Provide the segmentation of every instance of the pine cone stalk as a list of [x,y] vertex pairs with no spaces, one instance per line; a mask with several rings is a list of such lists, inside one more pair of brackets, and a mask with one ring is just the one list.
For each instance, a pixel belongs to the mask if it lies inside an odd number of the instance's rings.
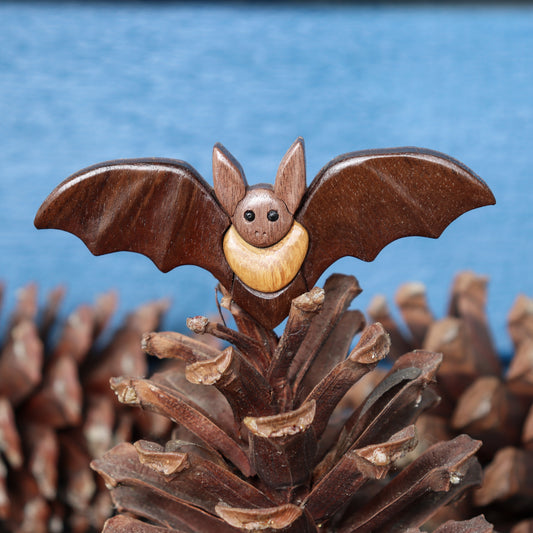
[[[170,368],[147,379],[115,377],[110,384],[121,402],[161,414],[176,423],[172,439],[165,442],[140,441],[120,444],[92,463],[109,488],[119,514],[108,521],[103,531],[162,532],[257,531],[295,533],[326,531],[351,532],[416,530],[438,509],[480,482],[481,469],[474,455],[481,444],[465,435],[432,446],[398,474],[399,460],[417,446],[414,424],[419,415],[439,401],[432,385],[442,357],[430,351],[413,352],[400,356],[362,404],[349,413],[339,403],[354,384],[370,373],[389,352],[390,340],[381,323],[366,327],[361,313],[347,308],[360,289],[354,277],[336,275],[329,278],[323,289],[315,289],[293,300],[285,329],[278,340],[275,333],[262,327],[225,295],[221,304],[234,315],[237,331],[198,316],[187,323],[196,334],[209,334],[232,344],[222,350],[172,332],[145,334],[143,348],[157,357],[174,361]],[[472,521],[470,531],[491,531],[490,526],[481,518]],[[464,532],[464,523],[450,523],[438,531]],[[361,333],[355,348],[350,348],[354,335]]]

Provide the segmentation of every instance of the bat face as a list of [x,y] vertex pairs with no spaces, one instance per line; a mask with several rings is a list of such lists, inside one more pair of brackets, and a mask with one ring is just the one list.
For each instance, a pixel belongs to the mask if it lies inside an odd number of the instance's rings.
[[274,186],[264,184],[248,187],[244,174],[239,165],[221,145],[215,145],[213,157],[213,169],[215,192],[222,206],[230,218],[232,225],[224,236],[223,247],[225,257],[232,270],[244,284],[253,290],[268,294],[277,292],[287,286],[296,276],[305,258],[308,245],[308,234],[302,226],[294,223],[293,215],[298,207],[305,188],[305,168],[302,140],[298,139],[289,150],[280,164]]
[[252,246],[263,248],[272,246],[281,240],[289,231],[293,222],[293,217],[283,200],[277,197],[271,187],[259,186],[255,188],[250,188],[243,199],[237,204],[234,215],[230,218],[236,230],[243,239]]

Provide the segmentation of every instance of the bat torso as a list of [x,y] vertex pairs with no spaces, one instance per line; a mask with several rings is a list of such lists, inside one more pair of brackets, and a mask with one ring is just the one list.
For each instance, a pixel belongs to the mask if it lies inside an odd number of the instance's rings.
[[234,273],[246,286],[263,293],[274,293],[284,288],[294,279],[301,267],[307,253],[309,240],[307,232],[303,226],[295,221],[287,234],[279,241],[268,247],[256,247],[244,240],[232,224],[224,236],[223,245],[224,255]]

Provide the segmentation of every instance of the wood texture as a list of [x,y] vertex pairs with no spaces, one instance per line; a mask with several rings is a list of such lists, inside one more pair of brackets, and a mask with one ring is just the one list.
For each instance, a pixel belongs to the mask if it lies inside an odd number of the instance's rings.
[[309,187],[295,218],[306,228],[310,235],[310,247],[303,269],[304,278],[311,287],[325,269],[342,256],[353,256],[366,261],[372,261],[387,244],[399,238],[414,235],[437,238],[454,219],[469,210],[495,202],[493,195],[485,183],[470,170],[459,162],[441,153],[419,148],[396,148],[355,152],[340,156],[329,163],[320,171]]
[[233,216],[236,206],[245,197],[247,186],[245,175],[240,165],[236,160],[221,144],[217,143],[214,147],[213,152],[213,173],[214,189],[217,197],[226,213],[230,216]]
[[277,197],[281,198],[286,205],[290,213],[294,215],[298,207],[305,192],[306,186],[306,177],[305,158],[304,143],[303,138],[299,137],[289,149],[283,158],[278,168],[274,187],[274,191]]
[[55,228],[70,232],[82,239],[92,253],[98,255],[119,251],[134,251],[148,256],[161,271],[166,272],[180,265],[191,264],[206,268],[216,276],[223,285],[231,285],[232,274],[224,258],[220,236],[230,224],[229,218],[220,208],[211,188],[192,167],[181,161],[158,159],[135,159],[106,162],[80,171],[66,180],[54,190],[40,208],[36,216],[35,225],[39,228]]
[[296,221],[287,235],[277,243],[267,248],[259,248],[251,245],[244,240],[233,226],[226,232],[224,239],[224,252],[227,260],[234,273],[249,287],[262,293],[274,293],[288,285],[294,278],[300,269],[306,255],[309,241],[307,231]]
[[251,245],[258,247],[269,247],[279,242],[287,233],[293,224],[293,218],[284,202],[275,195],[270,185],[261,185],[248,188],[248,192],[241,202],[237,205],[234,215],[231,220],[238,233]]
[[[219,143],[213,149],[214,191],[187,162],[164,159],[123,160],[103,163],[76,173],[55,189],[41,207],[35,219],[36,227],[64,229],[80,237],[95,255],[122,250],[138,252],[148,256],[164,272],[183,264],[193,264],[209,270],[220,282],[237,304],[268,329],[277,326],[288,314],[291,300],[313,287],[323,271],[339,258],[349,255],[367,261],[372,261],[384,246],[401,237],[416,235],[437,238],[451,221],[470,209],[494,203],[494,198],[487,185],[465,166],[444,154],[419,148],[400,148],[349,153],[332,160],[318,174],[305,193],[305,164],[303,140],[299,137],[285,155],[278,169],[275,186],[263,185],[248,187],[244,173],[236,159]],[[247,244],[274,254],[273,264],[283,264],[281,281],[263,283],[264,255],[224,255],[223,239],[230,224]],[[285,247],[275,248],[289,233],[294,221],[302,225],[310,238],[306,254],[300,245],[287,257]]]

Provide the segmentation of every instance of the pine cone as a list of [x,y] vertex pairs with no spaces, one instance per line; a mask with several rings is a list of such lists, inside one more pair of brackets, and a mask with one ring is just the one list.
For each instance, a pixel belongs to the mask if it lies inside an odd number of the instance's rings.
[[[124,377],[112,379],[112,387],[121,402],[160,414],[177,423],[171,439],[120,444],[91,464],[108,486],[119,513],[105,524],[104,532],[218,532],[257,531],[294,533],[319,532],[416,531],[436,511],[480,482],[481,468],[474,455],[481,443],[464,434],[430,447],[403,469],[398,461],[418,444],[414,424],[419,415],[439,400],[432,386],[442,356],[429,351],[411,352],[399,357],[362,403],[351,412],[339,403],[348,390],[387,356],[391,341],[380,323],[366,327],[362,313],[347,308],[360,289],[354,277],[336,275],[329,278],[324,290],[316,288],[293,300],[286,327],[281,337],[263,328],[225,295],[220,303],[233,314],[237,331],[199,316],[187,321],[195,334],[209,334],[230,344],[223,350],[171,331],[144,335],[143,349],[159,358],[174,360],[174,366],[147,379]],[[489,532],[493,529],[481,516],[468,522],[448,522],[437,529],[440,533]],[[352,338],[361,332],[357,345],[350,351]]]
[[424,287],[417,283],[406,284],[397,291],[396,302],[409,333],[395,322],[383,298],[378,296],[370,305],[369,314],[373,320],[382,322],[393,338],[391,352],[395,357],[400,351],[420,348],[442,352],[443,362],[437,374],[437,388],[442,400],[439,406],[418,418],[419,439],[429,446],[439,434],[441,438],[451,438],[460,431],[484,442],[478,454],[484,466],[484,483],[476,492],[470,506],[462,510],[468,513],[484,512],[499,531],[511,531],[515,533],[533,531],[533,430],[533,300],[523,295],[519,296],[509,314],[508,328],[514,347],[514,354],[506,371],[502,367],[493,344],[485,309],[487,298],[487,279],[469,272],[463,272],[456,277],[452,287],[448,316],[436,321],[428,306]]
[[[113,444],[130,438],[139,431],[146,435],[150,426],[149,421],[140,419],[134,410],[117,410],[117,403],[108,386],[109,378],[117,373],[126,371],[136,375],[145,375],[147,371],[146,357],[140,348],[141,334],[147,329],[156,328],[167,302],[156,302],[142,307],[128,317],[106,345],[97,340],[109,321],[116,306],[116,296],[112,293],[101,296],[93,306],[81,305],[61,325],[57,313],[64,294],[63,288],[52,291],[44,308],[38,314],[37,291],[33,284],[18,292],[18,304],[12,314],[0,356],[0,451],[4,452],[0,459],[0,531],[19,532],[82,532],[99,530],[112,511],[112,503],[102,481],[89,468],[90,460],[98,457]],[[164,418],[166,430],[170,428]]]

